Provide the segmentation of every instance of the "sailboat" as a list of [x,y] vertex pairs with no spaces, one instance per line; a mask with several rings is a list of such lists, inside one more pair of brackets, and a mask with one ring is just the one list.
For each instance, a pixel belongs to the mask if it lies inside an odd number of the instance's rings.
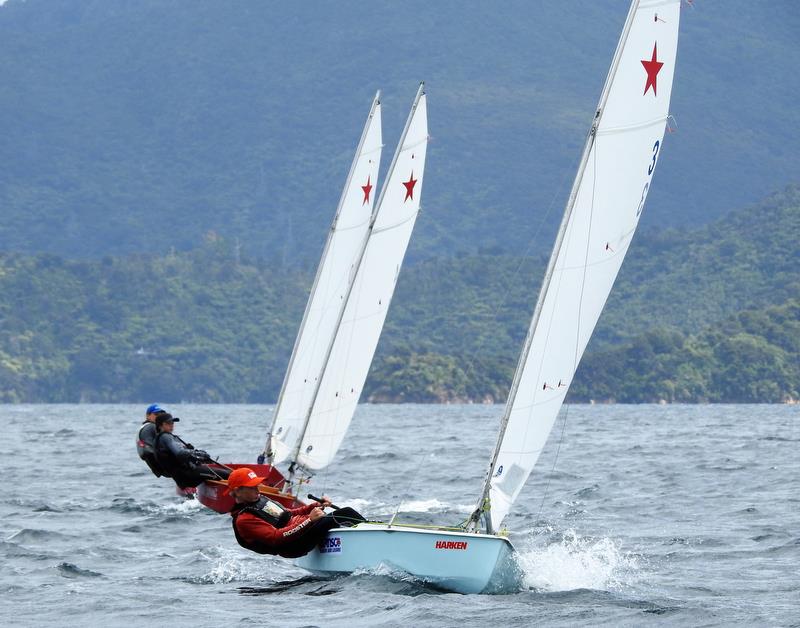
[[456,528],[397,524],[394,517],[387,523],[363,523],[353,528],[333,529],[317,549],[296,561],[299,566],[316,573],[342,573],[387,566],[449,590],[466,593],[501,591],[518,585],[515,551],[502,525],[545,445],[582,356],[613,285],[640,218],[660,152],[667,123],[677,47],[681,0],[633,0],[593,119],[540,291],[500,424],[499,434],[475,509],[465,524]]
[[319,359],[305,373],[313,371],[314,377],[287,379],[280,397],[268,438],[267,455],[272,463],[288,462],[290,479],[299,486],[331,462],[341,444],[355,411],[385,320],[406,251],[419,211],[428,140],[427,110],[424,84],[420,84],[398,146],[388,171],[387,178],[347,284],[340,298],[341,308],[331,329],[330,342],[316,344],[312,350]]
[[[247,466],[266,478],[267,494],[287,506],[297,501],[302,486],[309,483],[313,475],[331,462],[343,439],[356,408],[377,345],[419,209],[428,137],[426,96],[421,83],[378,202],[373,204],[378,181],[378,168],[382,148],[379,93],[373,103],[323,253],[281,389],[264,451],[258,465],[234,464],[230,468]],[[209,481],[198,488],[199,501],[219,512],[228,512],[234,503],[224,494],[222,482]],[[287,474],[280,473],[274,465],[288,463]]]

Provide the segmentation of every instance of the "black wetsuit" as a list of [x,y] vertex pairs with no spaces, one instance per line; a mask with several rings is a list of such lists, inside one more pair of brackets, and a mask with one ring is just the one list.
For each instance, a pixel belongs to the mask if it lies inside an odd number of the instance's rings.
[[180,488],[194,487],[209,479],[226,479],[230,472],[226,469],[216,468],[212,469],[207,465],[201,463],[195,448],[186,443],[175,434],[166,432],[159,432],[155,440],[155,449],[156,459],[163,475],[172,478]]
[[137,437],[137,452],[140,458],[145,461],[152,472],[156,477],[160,477],[164,474],[157,460],[155,450],[155,441],[157,434],[155,423],[150,421],[145,421],[139,430]]

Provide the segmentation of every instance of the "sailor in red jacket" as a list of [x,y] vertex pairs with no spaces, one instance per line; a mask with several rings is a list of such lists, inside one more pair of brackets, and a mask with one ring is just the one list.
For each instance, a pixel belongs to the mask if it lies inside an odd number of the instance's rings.
[[297,508],[289,509],[259,493],[258,486],[264,479],[248,468],[239,468],[230,473],[226,493],[234,497],[236,505],[231,512],[233,528],[238,544],[256,553],[278,555],[288,558],[295,558],[306,554],[316,547],[331,528],[352,526],[366,520],[352,508],[340,508],[326,515],[323,509],[332,505],[326,496],[321,501]]

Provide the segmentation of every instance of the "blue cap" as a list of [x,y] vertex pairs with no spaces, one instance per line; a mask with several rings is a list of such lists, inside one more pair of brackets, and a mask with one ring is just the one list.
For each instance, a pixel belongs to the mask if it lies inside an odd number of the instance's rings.
[[157,404],[152,404],[146,408],[146,415],[148,415],[154,413],[164,412],[164,410]]

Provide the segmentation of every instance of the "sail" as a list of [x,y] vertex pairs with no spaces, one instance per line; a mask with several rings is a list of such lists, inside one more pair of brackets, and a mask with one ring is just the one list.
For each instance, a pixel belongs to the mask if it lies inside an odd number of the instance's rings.
[[425,164],[428,134],[425,94],[421,85],[381,193],[370,235],[357,271],[306,428],[295,460],[306,469],[317,470],[326,466],[333,458],[341,443],[353,415],[377,345],[419,209]]
[[378,170],[382,149],[380,93],[375,97],[352,163],[310,295],[276,407],[267,448],[272,450],[272,463],[284,461],[294,449],[310,408],[341,313],[355,266],[363,248],[370,224],[378,182]]
[[572,190],[506,406],[502,427],[479,508],[484,511],[490,531],[497,529],[509,511],[543,449],[583,353],[598,320],[627,251],[642,212],[662,146],[668,112],[675,65],[681,0],[641,1],[632,4],[595,117]]

